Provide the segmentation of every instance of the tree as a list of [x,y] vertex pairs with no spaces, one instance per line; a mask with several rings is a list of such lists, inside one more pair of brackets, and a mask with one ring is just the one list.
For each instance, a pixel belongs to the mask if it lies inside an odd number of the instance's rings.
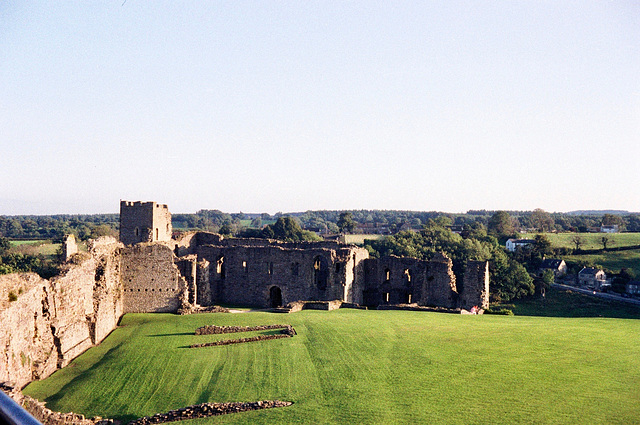
[[607,250],[608,245],[613,245],[614,241],[612,240],[614,239],[607,235],[603,235],[600,240],[601,240],[601,244],[603,245],[603,250]]
[[550,214],[543,210],[538,208],[533,211],[530,218],[531,225],[537,229],[542,232],[551,231],[554,227],[554,221]]
[[491,296],[494,301],[504,302],[534,294],[535,288],[533,280],[524,267],[519,263],[509,258],[503,253],[495,256],[490,265],[492,288]]
[[262,230],[263,237],[267,238],[276,239],[288,242],[310,241],[321,240],[315,233],[303,230],[298,222],[293,217],[287,216],[282,217],[279,217],[275,223],[267,226]]
[[534,254],[540,259],[549,254],[553,252],[551,243],[547,236],[540,234],[535,236],[533,245],[532,249]]
[[584,238],[580,235],[578,234],[576,234],[571,237],[571,241],[575,246],[576,251],[578,251],[579,250],[581,246],[583,246],[585,242]]
[[352,233],[355,228],[356,224],[353,219],[353,216],[351,212],[345,212],[341,213],[337,222],[338,227],[341,233]]
[[505,211],[497,211],[489,220],[488,224],[488,228],[489,232],[499,237],[511,236],[514,232],[514,228],[512,220],[509,214]]
[[[0,256],[3,255],[9,250],[11,245],[9,239],[4,237],[0,237]],[[0,261],[1,263],[1,259]]]
[[621,227],[624,226],[624,221],[621,216],[612,214],[604,214],[603,218],[602,219],[602,225],[617,225]]

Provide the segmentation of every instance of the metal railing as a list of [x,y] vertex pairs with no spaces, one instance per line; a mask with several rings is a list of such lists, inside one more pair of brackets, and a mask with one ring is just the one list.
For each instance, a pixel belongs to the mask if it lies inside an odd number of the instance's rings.
[[6,423],[10,425],[43,425],[11,398],[2,391],[0,389],[0,423]]

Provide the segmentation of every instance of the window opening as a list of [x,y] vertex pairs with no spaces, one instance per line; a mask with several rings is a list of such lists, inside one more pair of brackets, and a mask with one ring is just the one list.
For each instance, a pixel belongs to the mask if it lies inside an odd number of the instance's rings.
[[407,283],[411,283],[411,273],[409,269],[405,269],[403,273],[403,275]]
[[323,257],[319,256],[314,259],[313,265],[314,277],[314,283],[319,290],[325,290],[327,286],[329,272],[328,263]]

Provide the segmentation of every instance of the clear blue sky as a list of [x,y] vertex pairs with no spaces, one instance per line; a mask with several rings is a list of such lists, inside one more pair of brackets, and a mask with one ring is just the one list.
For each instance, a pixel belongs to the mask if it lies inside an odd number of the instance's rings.
[[0,1],[0,214],[102,213],[119,211],[119,200],[152,200],[169,204],[171,212],[194,212],[200,209],[253,212],[300,211],[312,209],[400,209],[463,212],[469,209],[615,209],[640,210],[640,1],[417,1],[413,2],[277,1],[169,1],[38,2]]

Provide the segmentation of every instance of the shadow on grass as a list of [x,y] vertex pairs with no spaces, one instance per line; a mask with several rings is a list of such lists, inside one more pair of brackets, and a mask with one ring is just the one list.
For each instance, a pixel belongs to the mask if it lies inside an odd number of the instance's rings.
[[598,298],[568,290],[560,290],[552,288],[548,290],[545,299],[538,296],[517,300],[510,304],[497,304],[495,308],[510,308],[516,316],[524,316],[559,317],[575,318],[584,317],[584,318],[599,317],[633,319],[640,319],[640,307],[617,301]]

